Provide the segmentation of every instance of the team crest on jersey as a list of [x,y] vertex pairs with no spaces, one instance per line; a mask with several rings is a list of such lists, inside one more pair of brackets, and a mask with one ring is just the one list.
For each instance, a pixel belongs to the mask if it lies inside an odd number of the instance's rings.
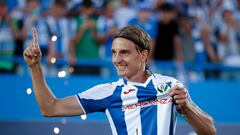
[[158,84],[156,90],[157,88],[157,91],[161,92],[159,93],[164,93],[165,92],[169,89],[171,88],[172,84],[172,82],[171,81],[164,83],[160,83]]

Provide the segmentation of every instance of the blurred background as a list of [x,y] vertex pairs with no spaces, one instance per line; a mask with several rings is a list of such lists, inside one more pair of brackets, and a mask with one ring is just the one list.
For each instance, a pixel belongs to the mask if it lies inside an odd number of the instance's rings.
[[[101,113],[97,113],[75,117],[51,118],[44,118],[41,114],[33,94],[31,80],[27,66],[24,62],[22,56],[23,51],[31,42],[32,38],[31,27],[37,27],[39,44],[43,54],[42,66],[47,82],[55,94],[59,98],[79,93],[95,85],[119,80],[111,61],[111,44],[113,36],[118,30],[128,25],[137,25],[146,31],[151,36],[151,57],[148,64],[150,69],[155,72],[176,77],[186,85],[194,102],[214,118],[217,128],[217,135],[239,135],[240,121],[240,107],[238,101],[240,97],[239,91],[240,83],[240,0],[91,0],[0,0],[0,115],[0,135],[50,135],[54,134],[71,135],[84,134],[95,135],[99,134],[110,135],[111,130],[105,115]],[[178,118],[177,135],[196,135],[182,118]]]

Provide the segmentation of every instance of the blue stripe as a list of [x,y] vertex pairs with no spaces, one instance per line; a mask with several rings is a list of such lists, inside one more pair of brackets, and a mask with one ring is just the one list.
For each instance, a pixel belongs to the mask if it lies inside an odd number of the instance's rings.
[[175,127],[176,118],[176,114],[174,110],[176,110],[174,108],[174,104],[172,104],[171,114],[170,121],[171,119],[170,124],[169,135],[174,135],[174,127],[175,129],[174,125]]
[[153,105],[155,106],[146,107],[142,108],[140,112],[141,116],[142,133],[144,135],[157,135],[157,106]]
[[[157,106],[153,105],[152,106],[146,107],[141,108],[140,114],[141,116],[141,120],[142,134],[145,135],[156,135],[157,133]],[[146,101],[155,100],[157,96],[157,92],[151,80],[148,85],[144,88],[145,87],[136,86],[138,89],[137,95],[138,99],[138,102],[142,102]]]
[[157,92],[153,84],[152,80],[151,80],[146,87],[138,86],[134,86],[137,87],[138,91],[137,95],[138,99],[138,103],[141,102],[147,101],[154,100],[157,98]]
[[80,102],[86,113],[86,114],[94,112],[104,112],[107,108],[111,102],[111,98],[112,100],[111,96],[101,99],[97,100],[91,99],[86,99],[82,98],[78,95],[77,94],[78,99]]
[[128,135],[127,131],[127,127],[125,121],[125,115],[123,110],[122,112],[122,101],[121,96],[122,86],[118,86],[114,92],[112,96],[112,102],[109,108],[108,109],[111,116],[114,124],[116,128],[117,134],[120,135]]

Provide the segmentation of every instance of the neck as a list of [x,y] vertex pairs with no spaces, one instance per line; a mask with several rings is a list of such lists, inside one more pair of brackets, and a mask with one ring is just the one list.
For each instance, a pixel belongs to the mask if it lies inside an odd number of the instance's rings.
[[134,82],[145,83],[146,81],[150,75],[145,69],[144,71],[140,72],[137,74],[129,78],[125,77],[126,80],[132,82]]

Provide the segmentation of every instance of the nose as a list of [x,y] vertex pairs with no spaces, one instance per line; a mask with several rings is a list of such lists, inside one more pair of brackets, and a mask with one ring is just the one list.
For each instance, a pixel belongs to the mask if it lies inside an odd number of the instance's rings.
[[123,59],[122,55],[118,53],[114,54],[112,57],[113,63],[120,63]]

